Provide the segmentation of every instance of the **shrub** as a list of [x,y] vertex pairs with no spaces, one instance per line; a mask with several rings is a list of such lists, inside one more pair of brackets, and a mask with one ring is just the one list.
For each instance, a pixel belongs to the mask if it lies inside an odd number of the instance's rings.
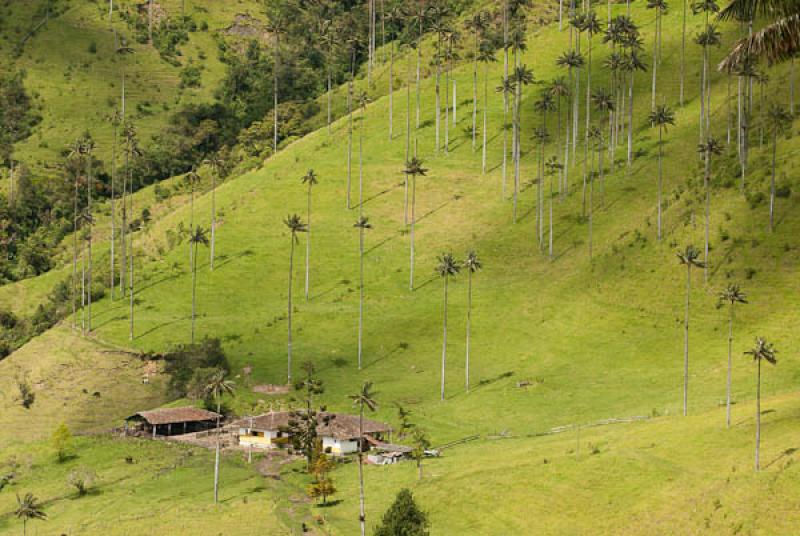
[[56,453],[57,461],[60,463],[64,462],[68,457],[68,450],[72,441],[72,435],[66,424],[62,423],[53,433],[51,437],[51,443]]
[[427,514],[420,509],[414,500],[412,493],[407,489],[402,489],[398,494],[394,502],[384,515],[380,525],[375,528],[374,536],[426,536],[430,533],[428,532],[429,522]]
[[81,467],[71,471],[67,477],[67,482],[69,486],[76,488],[79,497],[86,495],[96,480],[96,473],[91,469],[87,467]]
[[200,369],[223,369],[226,373],[230,371],[228,362],[219,339],[215,338],[207,338],[198,344],[180,345],[162,357],[166,363],[165,370],[170,376],[168,388],[170,396],[185,397],[189,392],[189,387],[196,372]]

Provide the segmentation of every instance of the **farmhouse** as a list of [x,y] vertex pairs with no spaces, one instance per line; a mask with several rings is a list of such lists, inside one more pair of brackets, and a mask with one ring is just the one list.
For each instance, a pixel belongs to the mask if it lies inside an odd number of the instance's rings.
[[[291,412],[272,412],[258,416],[246,418],[236,422],[234,426],[239,428],[239,444],[244,447],[263,448],[273,448],[285,445],[289,440],[289,422],[291,418]],[[321,438],[324,451],[329,454],[336,455],[345,455],[358,451],[359,435],[359,416],[337,413],[321,412],[318,416],[317,434]],[[384,435],[391,433],[391,427],[387,424],[364,418],[363,423],[365,445],[369,445],[371,441],[381,441]]]
[[183,434],[205,430],[215,427],[217,421],[221,416],[217,413],[194,407],[181,407],[177,408],[165,408],[139,412],[125,419],[125,430],[126,434],[133,430],[151,434],[154,438],[159,435],[164,436]]

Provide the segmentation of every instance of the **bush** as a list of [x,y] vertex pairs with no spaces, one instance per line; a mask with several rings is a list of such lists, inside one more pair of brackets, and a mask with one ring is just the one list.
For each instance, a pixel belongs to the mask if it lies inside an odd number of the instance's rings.
[[427,514],[420,510],[415,501],[411,492],[407,489],[402,489],[398,494],[394,502],[384,515],[381,524],[375,528],[374,536],[426,536],[430,533],[428,532],[429,522]]
[[166,363],[165,370],[170,376],[168,387],[170,396],[179,397],[186,397],[189,393],[189,388],[195,375],[201,369],[221,369],[229,373],[229,365],[219,339],[215,338],[207,339],[198,344],[181,345],[162,357]]
[[66,424],[62,423],[54,432],[51,438],[51,443],[56,453],[57,461],[60,463],[66,461],[69,456],[68,454],[68,450],[72,441],[72,435]]
[[67,477],[67,482],[69,486],[76,488],[79,497],[86,495],[96,480],[96,473],[91,469],[87,467],[81,467],[71,471]]
[[193,65],[189,65],[180,72],[180,88],[199,88],[201,85],[201,69],[198,67]]

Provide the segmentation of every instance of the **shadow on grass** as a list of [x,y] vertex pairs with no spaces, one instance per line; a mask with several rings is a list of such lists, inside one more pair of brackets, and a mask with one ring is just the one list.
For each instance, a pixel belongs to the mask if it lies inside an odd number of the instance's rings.
[[157,325],[144,332],[137,333],[135,338],[140,339],[149,335],[153,333],[158,330],[174,324],[178,323],[182,321],[182,319],[177,319]]

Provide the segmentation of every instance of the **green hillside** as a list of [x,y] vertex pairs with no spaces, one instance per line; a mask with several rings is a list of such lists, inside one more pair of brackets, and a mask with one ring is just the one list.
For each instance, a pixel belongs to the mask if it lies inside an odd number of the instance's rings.
[[[691,243],[702,249],[704,237],[703,165],[698,151],[701,49],[687,43],[686,104],[678,106],[682,11],[675,5],[664,18],[663,58],[659,68],[659,98],[676,109],[664,146],[664,237],[656,239],[658,131],[648,125],[650,73],[636,74],[633,165],[626,168],[624,139],[616,150],[616,165],[594,184],[593,258],[589,258],[588,219],[582,216],[581,163],[569,169],[570,193],[553,197],[554,259],[538,244],[536,231],[538,146],[532,134],[542,121],[534,106],[541,86],[526,86],[522,103],[522,181],[518,223],[513,223],[510,196],[502,197],[503,100],[494,90],[503,73],[502,60],[489,66],[488,173],[481,173],[481,152],[470,146],[472,63],[463,60],[454,72],[458,90],[458,122],[449,129],[450,152],[435,149],[435,81],[429,76],[422,83],[422,125],[410,134],[428,174],[417,179],[415,287],[409,291],[409,227],[403,223],[406,86],[394,92],[394,138],[389,141],[385,65],[377,71],[373,102],[355,116],[351,209],[346,209],[348,117],[291,143],[259,168],[227,178],[215,194],[218,221],[215,270],[209,270],[208,248],[199,248],[196,334],[221,340],[240,389],[225,404],[240,415],[276,401],[244,388],[245,383],[286,383],[288,277],[291,237],[282,220],[295,212],[306,221],[306,190],[300,179],[311,168],[320,178],[312,193],[310,298],[304,299],[306,233],[293,250],[293,380],[301,376],[301,363],[312,361],[326,388],[320,402],[336,410],[349,410],[349,398],[366,380],[375,383],[378,418],[397,423],[395,402],[412,411],[411,420],[426,430],[436,446],[478,433],[480,440],[443,451],[444,457],[426,462],[426,477],[418,483],[413,463],[366,470],[368,528],[375,524],[401,487],[410,487],[431,518],[432,534],[584,533],[619,534],[788,534],[798,530],[796,461],[798,405],[797,312],[800,305],[797,138],[781,136],[778,143],[778,185],[775,231],[768,232],[771,147],[764,122],[754,121],[745,196],[740,189],[735,140],[712,164],[709,281],[699,269],[692,272],[690,339],[689,418],[681,418],[686,270],[675,255]],[[154,219],[136,238],[135,340],[129,341],[129,301],[105,297],[93,306],[94,334],[86,340],[69,331],[70,318],[0,362],[0,461],[16,452],[21,427],[33,448],[34,468],[10,489],[32,491],[47,501],[50,520],[38,528],[97,534],[115,533],[79,505],[64,500],[63,475],[44,475],[49,449],[43,442],[62,420],[78,431],[115,426],[126,413],[167,401],[161,384],[142,385],[140,363],[118,351],[161,352],[190,341],[192,284],[188,243],[176,236],[192,220],[208,228],[212,204],[207,167],[203,194],[191,206],[184,191],[163,202],[147,187],[135,196],[136,207],[153,207]],[[214,510],[199,495],[210,491],[211,461],[169,473],[167,486],[153,485],[149,467],[128,478],[120,461],[128,444],[116,441],[113,454],[105,454],[105,439],[85,439],[83,459],[122,484],[87,500],[121,520],[113,530],[135,532],[146,504],[120,499],[139,477],[150,482],[136,499],[185,504],[200,521],[218,516],[213,533],[249,532],[240,521],[256,513],[260,532],[299,531],[299,523],[317,515],[333,535],[357,531],[358,483],[355,463],[336,469],[339,504],[320,509],[298,500],[309,478],[289,466],[278,483],[266,487],[231,454],[222,487],[230,502]],[[473,276],[470,393],[465,392],[466,273],[449,283],[446,400],[440,401],[443,283],[434,270],[438,257],[449,251],[462,260],[469,249],[478,252],[484,268]],[[531,15],[527,47],[521,59],[542,83],[567,73],[555,61],[568,47],[567,30],[559,32],[550,5],[535,12],[551,21],[540,26]],[[759,335],[778,348],[778,364],[762,369],[762,472],[753,473],[756,367],[745,354]],[[730,283],[740,283],[750,302],[736,309],[733,351],[733,428],[725,429],[728,310],[716,307],[719,293]],[[363,136],[363,213],[374,227],[366,235],[363,369],[356,367],[359,295],[358,150]],[[736,111],[736,84],[714,70],[711,86],[711,134],[726,143],[729,108]],[[27,312],[52,289],[56,274],[0,287],[0,304]],[[60,138],[58,113],[87,116],[41,90],[50,113],[21,151],[33,160],[50,158],[37,136]],[[768,69],[769,83],[755,99],[756,111],[776,102],[788,106],[788,64]],[[44,383],[31,411],[14,404],[16,377]],[[652,48],[653,11],[635,2],[630,9],[648,52]],[[172,534],[195,533],[183,515],[164,508],[152,517]],[[609,49],[596,38],[592,87],[611,87],[603,61]],[[15,498],[0,490],[0,534],[19,529],[9,514]],[[714,66],[738,35],[737,24],[723,23],[721,48],[710,50]],[[101,6],[89,3],[61,17],[85,17],[102,28]],[[152,449],[153,464],[167,464],[179,449],[136,443],[136,449]],[[180,98],[204,99],[214,86],[215,66],[210,62],[201,92]],[[546,158],[556,154],[555,114],[551,114]],[[97,232],[98,262],[108,262],[105,232]],[[395,75],[404,77],[411,55],[398,51]],[[538,435],[562,426],[582,427],[580,456],[575,428],[554,435]],[[704,25],[700,16],[690,16],[687,36],[694,37]],[[270,515],[276,503],[292,505],[292,514]],[[155,84],[167,102],[175,96],[160,81]],[[213,46],[199,34],[189,47]],[[67,275],[68,249],[64,249],[60,277]],[[220,10],[218,24],[240,7]],[[48,52],[45,34],[32,45]],[[634,421],[593,427],[600,420]],[[341,110],[345,92],[339,87],[336,106]],[[109,372],[102,379],[92,372],[101,366]],[[625,4],[614,4],[614,14],[624,14]],[[31,58],[30,84],[38,81]],[[93,401],[81,388],[103,395]],[[147,128],[160,129],[158,114]]]

